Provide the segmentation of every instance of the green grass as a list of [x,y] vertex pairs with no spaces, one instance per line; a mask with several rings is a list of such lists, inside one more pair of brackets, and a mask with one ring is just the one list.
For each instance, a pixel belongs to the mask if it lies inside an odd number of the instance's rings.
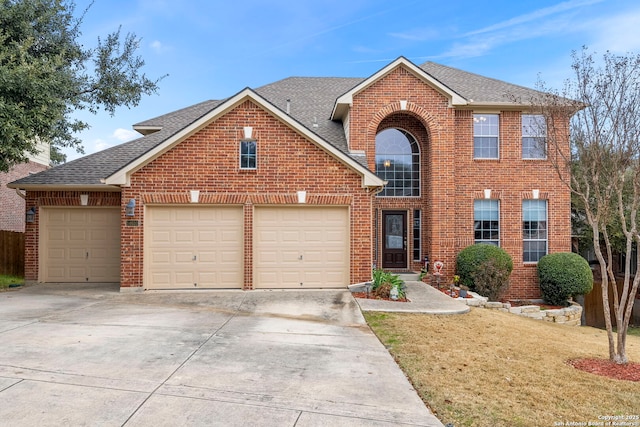
[[627,335],[635,336],[639,336],[640,338],[640,326],[629,326],[628,330],[627,331]]
[[0,274],[0,290],[4,290],[8,288],[9,288],[10,285],[15,284],[24,285],[24,278],[16,276]]

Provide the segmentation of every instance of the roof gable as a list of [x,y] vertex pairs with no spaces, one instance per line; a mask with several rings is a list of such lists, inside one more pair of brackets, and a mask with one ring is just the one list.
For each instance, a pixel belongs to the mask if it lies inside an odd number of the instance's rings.
[[467,100],[449,87],[441,82],[404,57],[400,57],[381,69],[370,77],[362,81],[350,90],[338,98],[335,103],[331,118],[334,120],[342,119],[352,104],[354,95],[364,90],[394,70],[399,67],[404,67],[418,78],[438,91],[449,99],[450,105],[455,106],[467,105]]
[[250,88],[246,88],[237,94],[221,103],[201,117],[172,135],[136,159],[106,178],[104,182],[108,185],[118,185],[129,186],[131,174],[163,154],[187,138],[247,100],[250,100],[283,122],[320,148],[362,176],[363,180],[363,186],[378,187],[386,183],[360,163],[313,132],[286,113],[272,104]]

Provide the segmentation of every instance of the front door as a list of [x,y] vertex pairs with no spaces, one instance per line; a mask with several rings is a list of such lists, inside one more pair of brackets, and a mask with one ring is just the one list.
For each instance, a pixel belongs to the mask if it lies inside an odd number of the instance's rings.
[[407,269],[407,211],[383,211],[383,233],[382,268]]

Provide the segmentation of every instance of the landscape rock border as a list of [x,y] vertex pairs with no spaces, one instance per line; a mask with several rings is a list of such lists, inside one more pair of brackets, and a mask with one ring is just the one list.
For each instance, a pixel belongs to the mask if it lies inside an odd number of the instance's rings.
[[481,296],[473,292],[469,293],[475,298],[469,299],[458,298],[457,300],[465,303],[470,306],[496,310],[534,319],[547,321],[549,322],[571,326],[580,326],[583,307],[573,301],[571,306],[557,309],[551,309],[543,310],[536,304],[513,307],[510,303],[494,302],[488,301],[488,298]]

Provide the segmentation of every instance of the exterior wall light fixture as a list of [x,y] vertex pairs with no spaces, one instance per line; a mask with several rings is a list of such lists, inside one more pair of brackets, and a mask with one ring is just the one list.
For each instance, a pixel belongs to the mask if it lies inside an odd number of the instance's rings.
[[25,219],[26,223],[33,223],[35,222],[36,208],[34,207],[32,207],[28,210],[27,210]]
[[135,209],[136,203],[135,199],[130,199],[130,200],[125,207],[125,215],[129,217],[131,217],[135,216]]

